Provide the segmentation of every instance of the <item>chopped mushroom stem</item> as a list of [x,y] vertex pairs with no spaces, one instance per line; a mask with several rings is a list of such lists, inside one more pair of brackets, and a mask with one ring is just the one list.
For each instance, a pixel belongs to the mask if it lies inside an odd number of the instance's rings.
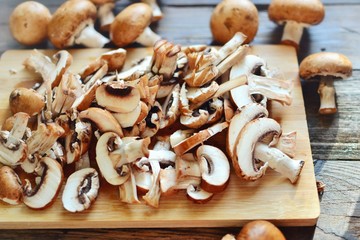
[[267,162],[269,165],[269,167],[273,169],[289,179],[291,183],[295,183],[298,179],[300,175],[302,169],[305,162],[302,160],[295,160],[290,158],[282,152],[276,148],[268,146],[269,145],[259,142],[255,146],[254,154],[254,158],[259,160],[263,162]]
[[91,23],[89,22],[86,27],[82,30],[78,36],[76,36],[75,41],[76,44],[80,44],[91,48],[102,48],[105,44],[109,43],[110,40],[99,33],[95,30],[93,23]]
[[161,36],[160,36],[151,30],[150,27],[148,27],[144,29],[143,33],[138,36],[135,40],[135,42],[139,43],[145,46],[149,46],[149,47],[153,46],[156,42],[157,41],[161,39]]
[[320,98],[320,105],[319,112],[322,114],[331,114],[336,112],[337,110],[335,98],[335,92],[334,81],[332,76],[321,76],[321,79],[319,84],[318,91]]
[[292,43],[292,45],[295,44],[295,46],[298,46],[300,42],[303,32],[304,27],[307,27],[308,25],[294,21],[290,20],[287,20],[285,24],[281,41],[283,43]]

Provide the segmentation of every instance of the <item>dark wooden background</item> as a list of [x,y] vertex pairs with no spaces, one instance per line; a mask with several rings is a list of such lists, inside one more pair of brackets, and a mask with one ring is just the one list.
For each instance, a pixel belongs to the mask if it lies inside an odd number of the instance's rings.
[[[353,64],[353,76],[345,81],[339,81],[335,83],[337,93],[338,113],[332,116],[320,116],[317,111],[319,104],[316,82],[302,82],[310,138],[317,180],[326,183],[325,191],[321,198],[321,213],[317,226],[298,228],[281,228],[288,239],[360,239],[360,176],[359,172],[360,164],[360,48],[360,0],[323,0],[327,15],[322,23],[305,30],[300,47],[299,61],[309,54],[321,51],[330,51],[342,53],[348,56]],[[81,229],[39,230],[0,230],[0,239],[70,239],[81,238],[106,239],[219,239],[227,233],[237,233],[240,228],[232,228],[158,229]],[[161,0],[160,4],[165,16],[162,21],[152,26],[155,31],[168,40],[184,45],[193,44],[213,44],[209,25],[209,21],[212,10],[219,1],[215,0]],[[260,27],[253,44],[277,44],[281,36],[282,28],[269,21],[267,15],[267,9],[270,1],[256,0],[252,2],[258,7],[260,19]],[[13,41],[8,29],[8,18],[13,8],[22,1],[18,0],[1,0],[0,11],[0,54],[9,49],[22,49],[26,48]],[[39,0],[53,12],[62,1],[58,0]],[[130,2],[123,0],[116,4],[117,13]],[[52,48],[51,44],[43,44],[37,48]]]

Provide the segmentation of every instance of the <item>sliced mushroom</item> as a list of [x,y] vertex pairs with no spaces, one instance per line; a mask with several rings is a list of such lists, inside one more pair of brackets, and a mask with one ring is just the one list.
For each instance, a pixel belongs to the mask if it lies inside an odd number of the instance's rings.
[[291,183],[295,183],[298,179],[305,163],[303,160],[295,160],[290,158],[285,154],[281,151],[264,143],[258,142],[255,147],[254,154],[254,158],[264,162],[268,163],[269,167],[273,169],[289,179]]
[[112,113],[112,114],[119,123],[120,124],[122,128],[126,128],[131,127],[135,125],[144,120],[146,116],[147,116],[149,111],[148,107],[143,101],[139,101],[139,103],[137,107],[132,111],[127,113]]
[[226,140],[227,148],[227,152],[231,158],[232,157],[233,157],[237,141],[238,141],[239,135],[239,134],[245,125],[252,120],[255,119],[262,117],[267,117],[269,113],[268,112],[266,108],[259,104],[255,103],[250,103],[243,108],[242,111],[234,115],[229,125],[229,127]]
[[25,205],[31,208],[36,209],[41,209],[45,208],[49,206],[53,203],[57,196],[63,182],[63,170],[60,164],[55,160],[48,157],[41,158],[41,160],[35,172],[39,175],[39,180],[34,188],[32,188],[30,181],[26,179],[26,183],[24,187],[24,196],[23,201]]
[[41,112],[45,105],[45,100],[43,96],[35,91],[36,90],[25,88],[15,88],[11,93],[9,98],[10,108],[12,113],[14,114],[18,112],[23,112],[28,114],[31,116],[33,116]]
[[152,206],[150,207],[158,208],[161,195],[160,182],[160,164],[159,162],[155,160],[150,160],[152,161],[149,161],[151,168],[152,175],[151,178],[151,185],[148,192],[143,196],[143,198],[147,205]]
[[26,143],[25,143],[23,139],[27,126],[29,115],[25,113],[19,112],[14,115],[15,119],[14,124],[10,132],[8,131],[0,131],[0,163],[11,166],[15,166],[20,164],[26,159],[28,152],[28,147]]
[[176,154],[180,156],[182,155],[194,147],[200,144],[201,144],[207,140],[211,137],[220,132],[228,127],[228,123],[226,122],[222,122],[224,123],[218,123],[206,129],[202,130],[183,140],[175,145],[172,145],[173,148]]
[[88,119],[92,121],[102,133],[107,132],[114,132],[120,136],[121,137],[123,136],[123,132],[121,127],[119,123],[117,121],[112,115],[109,111],[99,108],[91,107],[79,113],[79,118],[82,119]]
[[151,137],[155,135],[158,131],[160,128],[160,122],[163,116],[163,114],[161,106],[157,101],[150,109],[147,116],[144,120],[146,124],[144,129],[142,130],[140,135],[142,138]]
[[269,164],[266,162],[258,168],[255,163],[255,160],[253,156],[256,143],[266,136],[271,136],[271,138],[278,137],[281,133],[281,128],[279,124],[274,120],[269,118],[258,118],[251,121],[244,126],[240,132],[238,141],[237,141],[233,157],[232,158],[233,165],[235,172],[239,177],[242,177],[246,180],[255,180],[263,176]]
[[2,166],[0,169],[0,200],[1,200],[9,204],[14,205],[20,204],[22,201],[23,196],[22,185],[21,181],[15,171],[11,168],[7,166]]
[[192,128],[197,129],[206,124],[209,118],[209,112],[203,109],[195,109],[191,114],[187,115],[181,115],[180,118],[180,123],[185,126],[189,128]]
[[96,145],[96,161],[102,175],[109,184],[114,185],[120,185],[124,183],[130,176],[130,169],[129,165],[125,164],[121,165],[118,169],[115,166],[117,161],[113,161],[110,156],[112,152],[120,148],[121,140],[117,134],[113,132],[106,132],[100,136]]
[[178,84],[172,89],[172,93],[167,97],[162,106],[162,108],[164,112],[163,117],[160,121],[160,129],[162,129],[171,125],[177,120],[180,114],[180,85]]
[[99,178],[98,174],[96,170],[92,168],[86,168],[73,172],[68,178],[65,185],[62,196],[62,202],[64,207],[67,211],[74,212],[80,212],[85,210],[89,208],[94,201],[95,201],[97,197],[100,184]]
[[204,85],[203,86],[198,88],[190,87],[187,88],[187,92],[186,95],[189,101],[194,104],[206,102],[206,100],[210,98],[218,91],[219,87],[219,86],[216,81],[213,81],[209,83]]
[[202,145],[197,149],[196,154],[197,160],[199,161],[202,180],[201,181],[200,187],[207,192],[214,193],[222,192],[227,186],[228,182],[230,178],[230,165],[228,160],[225,154],[219,149],[215,147],[208,145]]
[[185,154],[181,156],[177,156],[175,165],[176,167],[176,177],[178,182],[180,182],[184,180],[188,180],[192,179],[199,182],[197,183],[200,184],[201,174],[199,160],[198,162],[193,153],[185,153]]
[[66,163],[69,164],[79,161],[80,157],[86,152],[87,152],[91,139],[92,131],[91,124],[77,120],[74,124],[74,129],[70,131],[70,133],[66,135],[64,143],[65,147],[66,157]]
[[138,89],[134,87],[129,85],[128,83],[123,81],[117,82],[112,82],[101,85],[96,91],[96,99],[99,105],[102,106],[111,111],[123,113],[127,113],[133,111],[138,105],[140,101],[140,94]]
[[211,200],[214,194],[215,193],[211,193],[207,192],[199,187],[201,186],[190,185],[187,189],[187,197],[194,202],[202,204],[207,202]]
[[131,171],[130,173],[130,177],[124,183],[119,186],[119,197],[121,202],[129,203],[132,204],[136,203],[140,203],[140,202],[137,195],[137,189],[135,176]]

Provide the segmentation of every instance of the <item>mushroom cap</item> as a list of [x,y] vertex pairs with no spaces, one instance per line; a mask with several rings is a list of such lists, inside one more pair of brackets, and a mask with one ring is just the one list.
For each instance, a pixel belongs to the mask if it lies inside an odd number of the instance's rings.
[[114,3],[114,0],[89,0],[96,5],[100,5],[108,3]]
[[302,23],[313,25],[319,24],[323,20],[325,13],[324,6],[320,0],[305,0],[299,1],[277,0],[273,0],[269,6],[268,13],[270,20],[281,23],[290,20],[297,22]]
[[95,5],[91,2],[87,0],[70,0],[63,3],[55,12],[49,24],[48,29],[48,37],[55,47],[59,48],[63,48],[67,46],[71,45],[75,35],[82,30],[81,28],[86,27],[84,23],[89,22],[94,22],[97,16],[97,11]]
[[10,108],[13,114],[17,113],[18,112],[23,112],[27,113],[31,116],[33,116],[37,114],[43,109],[45,105],[45,101],[43,96],[36,92],[35,90],[26,88],[17,88],[12,91],[9,98],[9,102]]
[[47,27],[51,19],[51,14],[47,7],[40,3],[33,1],[27,1],[18,5],[13,11],[10,16],[9,20],[10,30],[13,36],[19,43],[30,46],[38,44],[46,40],[47,36]]
[[244,226],[238,235],[236,239],[261,239],[276,240],[274,239],[281,240],[285,240],[285,238],[281,231],[273,224],[271,222],[263,220],[256,220],[248,223],[244,225]]
[[143,31],[150,25],[152,17],[152,11],[151,7],[147,4],[143,3],[135,3],[127,7],[118,14],[115,18],[113,22],[110,27],[110,35],[111,39],[116,46],[120,47],[125,46],[131,43],[136,40]]
[[7,166],[4,166],[0,168],[0,200],[2,200],[10,204],[18,204],[21,202],[22,198],[22,187],[21,182],[18,176],[13,169]]
[[300,76],[304,79],[309,79],[318,76],[331,76],[338,77],[344,79],[352,75],[352,64],[350,60],[346,56],[342,54],[331,52],[321,52],[313,54],[306,57],[301,63],[299,69]]
[[219,3],[215,8],[211,16],[210,23],[211,30],[214,40],[220,43],[224,44],[230,40],[237,32],[241,32],[247,36],[245,43],[251,42],[254,38],[257,32],[259,23],[258,16],[258,11],[255,5],[251,1],[245,0],[240,1],[236,0],[224,0]]

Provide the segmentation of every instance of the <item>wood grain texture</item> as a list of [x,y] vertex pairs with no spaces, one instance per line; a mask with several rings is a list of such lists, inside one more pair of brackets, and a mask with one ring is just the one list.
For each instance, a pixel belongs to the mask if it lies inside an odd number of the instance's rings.
[[[293,185],[284,177],[271,170],[261,179],[255,182],[247,182],[240,179],[233,173],[231,174],[230,183],[224,192],[215,195],[211,201],[200,206],[186,199],[184,192],[171,196],[162,198],[159,209],[154,209],[145,205],[123,204],[119,202],[117,188],[102,181],[100,193],[95,203],[89,211],[73,214],[66,212],[62,207],[60,199],[61,193],[52,207],[42,211],[36,211],[30,210],[23,205],[11,207],[4,205],[0,205],[0,228],[90,228],[109,227],[116,228],[131,227],[219,227],[240,226],[251,219],[268,219],[280,226],[310,226],[315,225],[320,211],[318,201],[307,126],[300,82],[298,78],[298,65],[294,49],[287,46],[260,45],[252,47],[252,53],[261,56],[267,61],[270,68],[276,68],[283,73],[285,78],[294,83],[293,96],[293,103],[289,106],[283,106],[277,103],[271,103],[271,117],[280,123],[284,132],[297,131],[297,145],[296,158],[304,160],[305,164],[299,180]],[[13,88],[20,85],[27,86],[39,78],[25,69],[21,64],[32,51],[22,50],[8,51],[3,54],[0,64],[0,79],[4,87],[0,93],[0,123],[9,115],[8,106],[8,97]],[[77,73],[93,59],[100,55],[106,49],[94,49],[90,50],[70,50],[74,60],[70,70]],[[128,64],[150,54],[152,49],[128,49],[127,58]],[[224,134],[209,142],[220,147],[225,141]],[[53,55],[55,51],[44,51],[49,56]],[[10,74],[10,69],[16,70],[16,74]]]

